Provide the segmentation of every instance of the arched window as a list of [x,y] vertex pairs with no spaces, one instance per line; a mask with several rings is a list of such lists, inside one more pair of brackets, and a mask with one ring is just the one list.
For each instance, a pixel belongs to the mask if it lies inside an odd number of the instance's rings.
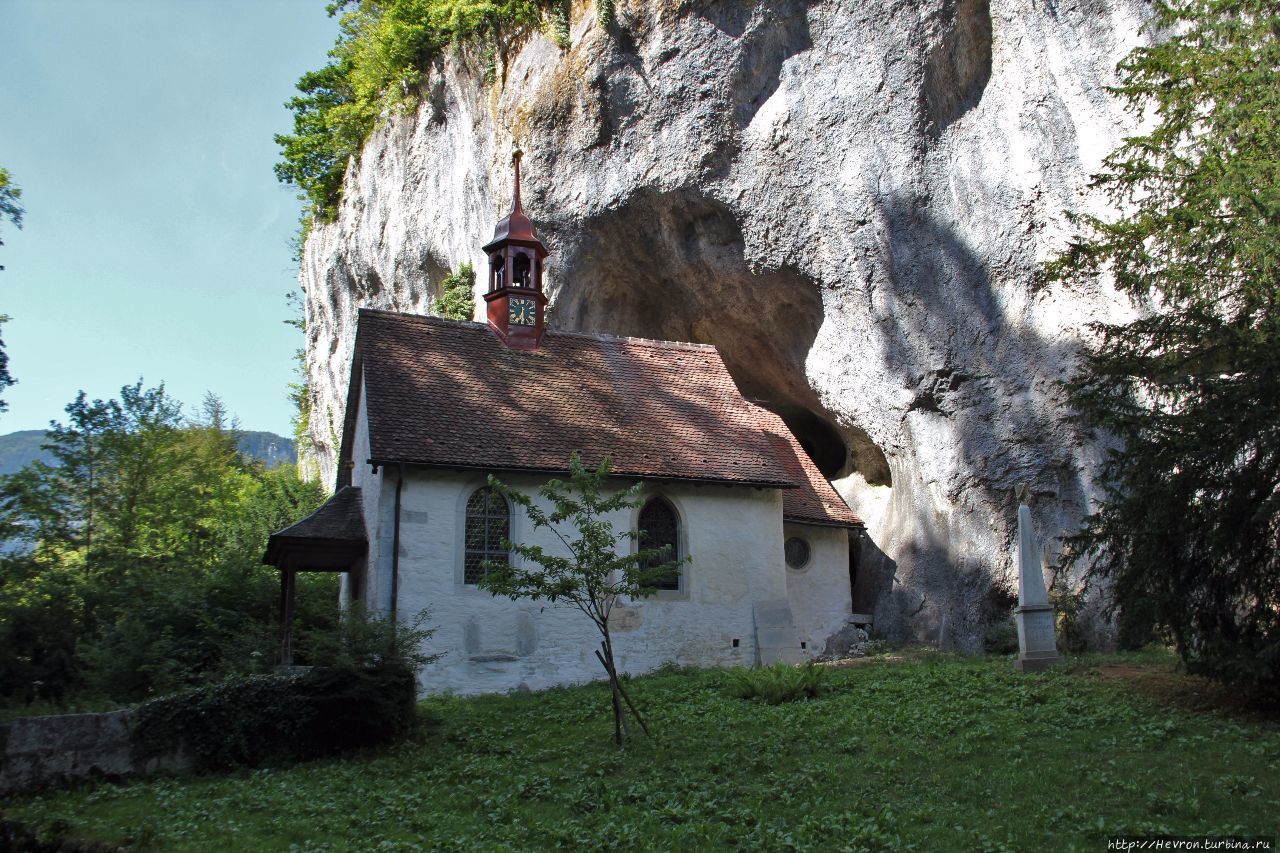
[[465,523],[464,564],[464,584],[476,584],[486,574],[483,564],[486,560],[494,562],[509,562],[509,552],[502,546],[503,540],[510,539],[510,514],[507,502],[496,490],[486,486],[475,491],[467,501]]
[[[654,498],[647,502],[641,509],[638,522],[639,532],[639,548],[643,550],[670,546],[664,557],[646,562],[641,567],[648,569],[680,558],[679,547],[679,520],[675,509],[663,498]],[[677,568],[657,582],[657,588],[661,590],[680,590],[680,572]]]
[[505,283],[505,261],[500,253],[491,256],[491,283],[490,290],[497,290],[503,287]]
[[524,288],[532,288],[530,277],[531,263],[528,255],[521,253],[514,257],[512,266],[513,270],[513,286]]

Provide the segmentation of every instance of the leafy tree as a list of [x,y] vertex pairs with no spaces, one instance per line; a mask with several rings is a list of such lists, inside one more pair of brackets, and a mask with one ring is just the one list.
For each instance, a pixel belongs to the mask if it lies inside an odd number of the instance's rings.
[[312,216],[329,221],[336,213],[348,160],[358,154],[359,148],[373,127],[376,114],[356,106],[349,79],[351,73],[350,62],[331,51],[334,61],[320,70],[305,73],[296,85],[301,93],[284,104],[294,113],[294,134],[277,134],[274,139],[281,148],[282,161],[273,168],[278,180],[299,187],[310,206],[304,215],[303,231],[308,230]]
[[443,317],[458,320],[472,320],[474,316],[474,291],[475,275],[471,263],[462,263],[457,271],[445,277],[441,283],[441,296],[432,303],[432,311]]
[[1089,561],[1093,574],[1110,581],[1121,615],[1122,640],[1139,641],[1158,625],[1170,631],[1188,668],[1259,690],[1280,690],[1280,15],[1271,0],[1159,0],[1151,27],[1169,36],[1157,45],[1136,50],[1120,65],[1121,83],[1115,90],[1133,110],[1155,119],[1151,131],[1131,138],[1111,154],[1091,186],[1123,213],[1111,220],[1082,218],[1082,235],[1048,269],[1050,279],[1081,283],[1107,274],[1144,312],[1132,323],[1095,325],[1097,339],[1068,391],[1082,417],[1120,440],[1104,465],[1105,500],[1073,544]]
[[[45,436],[55,464],[36,463],[0,482],[0,520],[7,534],[18,533],[34,543],[32,552],[0,560],[0,695],[20,702],[85,693],[118,699],[131,699],[231,674],[260,670],[275,660],[279,575],[260,563],[269,534],[316,510],[324,498],[317,484],[300,482],[292,465],[267,470],[239,455],[232,419],[219,399],[209,395],[196,422],[185,422],[179,405],[159,387],[145,390],[140,382],[122,389],[120,399],[89,401],[82,392],[67,408],[67,424],[53,424]],[[304,631],[336,626],[336,577],[304,574],[298,585],[297,622]]]
[[[5,347],[3,339],[0,339],[0,392],[16,383],[9,371],[9,357]],[[0,314],[0,328],[11,319],[8,315]],[[4,412],[8,410],[8,403],[0,398],[0,413]],[[1,265],[0,270],[4,270]]]
[[524,508],[535,529],[550,530],[562,546],[556,554],[537,545],[505,543],[521,559],[513,563],[486,561],[480,586],[495,595],[565,603],[578,608],[595,626],[603,639],[597,655],[611,683],[615,742],[622,743],[628,731],[627,709],[647,732],[647,728],[621,682],[616,668],[609,616],[620,599],[646,597],[657,590],[659,582],[678,569],[681,561],[667,561],[669,547],[631,551],[629,543],[639,535],[632,531],[615,532],[609,516],[640,504],[643,482],[615,492],[607,487],[611,462],[606,458],[595,473],[584,467],[576,453],[570,459],[570,481],[551,479],[537,491],[552,508],[548,513],[528,495],[510,488],[490,475],[489,484],[514,503]]
[[61,701],[79,681],[80,662],[77,657],[78,626],[84,623],[85,598],[84,575],[73,567],[40,564],[24,553],[0,555],[0,696],[22,705],[40,701]]

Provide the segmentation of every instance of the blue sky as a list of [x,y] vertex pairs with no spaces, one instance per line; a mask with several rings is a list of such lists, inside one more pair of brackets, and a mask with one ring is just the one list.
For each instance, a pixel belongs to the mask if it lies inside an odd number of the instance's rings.
[[0,161],[22,189],[27,214],[22,231],[0,222],[0,311],[13,317],[2,332],[17,385],[4,392],[10,411],[0,415],[0,433],[45,427],[82,388],[92,397],[117,396],[119,387],[142,378],[148,386],[161,383],[194,414],[207,390],[219,394],[244,427],[289,434],[292,412],[286,396],[301,335],[282,322],[291,315],[285,295],[297,289],[291,246],[300,207],[293,190],[277,183],[271,169],[278,156],[272,135],[291,128],[291,115],[284,105],[301,73],[322,66],[337,34],[337,23],[325,14],[325,0],[0,0]]

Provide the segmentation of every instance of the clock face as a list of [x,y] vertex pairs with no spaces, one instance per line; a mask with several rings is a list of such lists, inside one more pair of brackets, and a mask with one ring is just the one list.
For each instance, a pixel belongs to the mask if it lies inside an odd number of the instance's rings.
[[532,299],[518,298],[510,298],[509,303],[509,323],[517,325],[534,325],[536,321],[536,301]]

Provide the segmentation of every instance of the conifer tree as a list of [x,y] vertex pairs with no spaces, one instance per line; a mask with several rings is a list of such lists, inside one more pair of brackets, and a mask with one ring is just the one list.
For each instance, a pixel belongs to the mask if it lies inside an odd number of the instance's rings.
[[1048,269],[1049,279],[1072,283],[1107,276],[1142,309],[1140,318],[1125,324],[1095,323],[1097,339],[1068,390],[1081,417],[1120,440],[1104,465],[1105,499],[1072,545],[1087,558],[1095,576],[1108,580],[1120,609],[1122,640],[1138,643],[1155,628],[1168,631],[1189,668],[1261,691],[1280,687],[1280,12],[1272,0],[1159,0],[1151,26],[1164,40],[1133,52],[1121,65],[1118,93],[1134,111],[1151,118],[1150,131],[1124,141],[1090,185],[1123,212],[1113,219],[1081,218],[1081,235]]

